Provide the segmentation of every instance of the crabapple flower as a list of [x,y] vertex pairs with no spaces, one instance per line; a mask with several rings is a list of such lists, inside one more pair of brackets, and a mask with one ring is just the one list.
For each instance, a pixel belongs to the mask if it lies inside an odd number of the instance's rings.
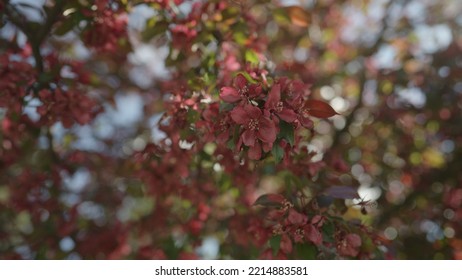
[[281,88],[279,84],[275,84],[269,93],[268,98],[265,104],[265,109],[266,109],[275,114],[281,119],[285,121],[290,123],[297,119],[297,114],[292,109],[288,108],[287,104],[281,100]]
[[234,103],[238,102],[242,100],[247,100],[251,98],[254,98],[260,95],[262,89],[260,85],[253,84],[249,84],[246,78],[242,74],[238,74],[234,81],[234,87],[223,87],[220,92],[220,98],[224,101],[230,103]]
[[238,124],[243,125],[244,129],[239,139],[247,146],[250,147],[249,152],[249,157],[253,159],[260,159],[261,155],[261,145],[259,141],[272,145],[276,139],[277,131],[276,125],[269,117],[265,116],[259,108],[248,104],[235,107],[230,113],[232,120]]

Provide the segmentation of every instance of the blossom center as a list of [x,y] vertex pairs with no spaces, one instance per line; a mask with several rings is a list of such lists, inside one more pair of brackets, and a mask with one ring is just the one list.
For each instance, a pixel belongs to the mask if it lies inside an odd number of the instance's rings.
[[283,109],[283,101],[282,103],[281,101],[277,103],[276,108],[275,107],[276,112],[281,112]]
[[283,211],[286,211],[294,206],[292,203],[286,200],[284,200],[282,208]]
[[287,92],[288,97],[291,97],[289,98],[293,97],[293,85],[291,84],[289,84],[288,89],[288,94]]
[[246,84],[245,86],[239,89],[238,88],[238,93],[242,96],[247,97],[249,90],[248,86]]
[[272,230],[273,235],[280,235],[284,233],[283,228],[281,224],[276,224],[273,228],[273,232]]
[[258,119],[251,119],[248,124],[248,128],[251,130],[258,130],[259,126],[259,122]]
[[225,119],[221,119],[219,123],[220,130],[223,131],[227,130],[228,126],[228,125]]
[[296,228],[295,235],[300,238],[301,238],[305,235],[305,231],[303,229],[299,228],[297,230]]

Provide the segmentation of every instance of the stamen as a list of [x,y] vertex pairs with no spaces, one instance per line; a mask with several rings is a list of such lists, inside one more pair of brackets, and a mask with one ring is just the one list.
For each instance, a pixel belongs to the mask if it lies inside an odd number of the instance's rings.
[[281,102],[278,102],[275,109],[277,112],[281,112],[283,108],[283,102],[279,101]]
[[238,89],[238,92],[241,96],[246,97],[247,97],[249,90],[250,89],[246,86],[245,86],[240,89]]
[[259,126],[259,122],[258,119],[251,119],[248,124],[248,128],[251,130],[258,130]]

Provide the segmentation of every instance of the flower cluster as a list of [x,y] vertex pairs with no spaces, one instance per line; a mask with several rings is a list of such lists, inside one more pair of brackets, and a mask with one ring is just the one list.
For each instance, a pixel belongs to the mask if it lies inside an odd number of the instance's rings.
[[[283,78],[276,80],[271,86],[264,75],[261,82],[252,78],[250,74],[245,75],[240,73],[235,77],[233,86],[222,87],[220,91],[220,99],[225,102],[222,110],[213,118],[209,114],[203,117],[207,119],[217,119],[219,124],[217,137],[220,141],[229,140],[233,133],[238,133],[236,148],[239,152],[244,146],[248,151],[248,158],[256,160],[262,159],[263,154],[271,151],[274,145],[284,145],[294,138],[293,131],[302,128],[312,129],[313,125],[312,117],[327,118],[337,114],[328,104],[322,101],[308,99],[309,91],[306,85],[300,81]],[[289,136],[281,127],[289,127]]]
[[101,0],[96,2],[97,11],[85,11],[87,15],[93,17],[93,21],[84,32],[82,38],[86,45],[99,51],[114,52],[118,49],[118,43],[120,38],[126,38],[126,29],[128,18],[126,14],[113,11],[111,8],[107,7],[110,3],[106,0]]
[[37,112],[41,117],[40,121],[46,125],[50,125],[58,121],[62,122],[64,127],[70,127],[76,122],[81,125],[85,124],[91,121],[101,109],[93,99],[79,91],[73,90],[64,91],[60,89],[57,89],[53,91],[46,89],[39,92],[39,97],[42,104],[37,108]]
[[20,114],[22,107],[22,100],[28,93],[26,89],[33,82],[34,72],[33,67],[28,63],[21,61],[14,61],[9,59],[8,54],[0,56],[1,79],[0,80],[0,108],[5,108]]
[[[335,250],[339,256],[346,257],[356,257],[362,254],[367,258],[367,250],[363,250],[361,237],[358,233],[346,232],[344,229],[344,225],[332,219],[325,213],[319,212],[315,212],[308,215],[302,208],[294,206],[294,204],[283,196],[279,194],[266,194],[259,197],[254,204],[267,208],[265,219],[266,225],[260,228],[260,232],[266,232],[266,241],[269,241],[270,248],[262,254],[261,258],[283,258],[294,253],[295,249],[294,244],[306,244],[316,249],[316,252],[321,253],[324,249],[326,252]],[[360,226],[356,230],[359,234],[363,230]]]

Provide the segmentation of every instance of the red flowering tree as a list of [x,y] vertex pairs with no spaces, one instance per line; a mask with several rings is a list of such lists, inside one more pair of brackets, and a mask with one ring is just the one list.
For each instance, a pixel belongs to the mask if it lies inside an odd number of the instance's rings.
[[[455,0],[450,9],[438,4],[391,1],[304,1],[288,7],[286,1],[196,1],[59,0],[39,2],[7,0],[1,2],[0,107],[0,258],[51,259],[192,259],[201,258],[274,259],[395,258],[460,258],[462,253],[461,224],[461,150],[460,111],[462,107],[460,80],[461,42],[452,35],[461,27],[456,11],[462,8]],[[433,43],[422,39],[433,31]],[[417,9],[424,11],[421,17],[412,12]]]

